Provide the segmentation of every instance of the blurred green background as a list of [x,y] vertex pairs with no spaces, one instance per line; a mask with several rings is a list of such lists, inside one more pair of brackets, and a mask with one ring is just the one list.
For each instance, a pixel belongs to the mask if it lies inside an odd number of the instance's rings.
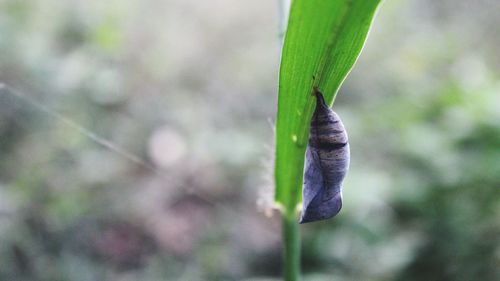
[[[84,1],[80,0],[4,0],[0,4],[0,98],[0,280],[121,280],[278,280],[281,270],[279,213],[272,209],[272,161],[279,53],[277,1],[179,0]],[[334,107],[342,117],[350,136],[352,163],[344,188],[344,210],[333,220],[301,226],[303,245],[303,273],[306,280],[410,280],[443,281],[500,280],[500,16],[500,1],[490,0],[470,1],[386,0],[381,6],[362,55],[340,91]]]

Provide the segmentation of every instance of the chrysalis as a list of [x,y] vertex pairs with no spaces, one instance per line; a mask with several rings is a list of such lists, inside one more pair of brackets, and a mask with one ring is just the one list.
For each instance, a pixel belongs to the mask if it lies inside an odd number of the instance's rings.
[[309,141],[306,153],[306,158],[303,193],[303,205],[301,217],[299,222],[304,223],[327,219],[332,217],[338,214],[342,206],[342,183],[348,171],[350,156],[347,134],[343,125],[338,115],[330,109],[325,102],[322,94],[316,89],[315,94],[317,99],[316,108],[311,121]]

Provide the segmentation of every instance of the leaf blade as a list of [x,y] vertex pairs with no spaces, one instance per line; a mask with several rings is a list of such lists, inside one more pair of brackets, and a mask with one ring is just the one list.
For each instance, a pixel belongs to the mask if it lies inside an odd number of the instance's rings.
[[276,126],[276,156],[275,171],[276,189],[275,200],[284,206],[284,210],[288,215],[293,214],[297,205],[301,200],[301,192],[303,175],[304,157],[307,142],[308,130],[314,104],[314,99],[311,94],[314,87],[321,89],[327,102],[332,103],[340,86],[353,66],[361,51],[380,0],[294,0],[291,9],[288,26],[282,52],[282,59],[280,69],[278,107]]

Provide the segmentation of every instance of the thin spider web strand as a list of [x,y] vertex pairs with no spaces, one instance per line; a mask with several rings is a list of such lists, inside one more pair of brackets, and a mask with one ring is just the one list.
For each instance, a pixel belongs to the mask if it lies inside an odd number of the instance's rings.
[[0,90],[5,90],[5,92],[12,94],[19,98],[28,103],[32,106],[46,114],[62,122],[68,126],[78,131],[90,139],[102,146],[116,153],[130,161],[145,168],[158,174],[161,174],[157,169],[137,156],[116,145],[110,141],[104,138],[99,136],[90,130],[80,125],[73,120],[61,114],[38,102],[30,97],[24,93],[5,84],[0,82]]
[[[166,175],[160,170],[148,163],[140,157],[122,148],[108,140],[100,136],[76,122],[72,119],[58,112],[39,102],[23,92],[0,81],[0,91],[17,97],[38,110],[50,116],[55,119],[59,120],[68,126],[76,130],[98,144],[118,154],[128,160],[152,172],[162,178],[171,180],[171,178]],[[197,197],[202,200],[215,207],[222,209],[226,212],[233,215],[239,212],[226,206],[211,199],[197,191],[190,189],[187,193]],[[274,235],[277,232],[267,228],[265,229]],[[243,216],[240,211],[238,215]]]
[[[114,152],[128,160],[144,168],[165,179],[171,179],[169,177],[153,166],[145,161],[140,157],[118,146],[112,142],[100,136],[79,124],[75,121],[67,117],[32,98],[23,92],[12,87],[4,83],[0,82],[0,91],[4,90],[3,92],[13,95],[27,103],[42,112],[62,122],[68,126],[76,130],[98,144]],[[221,205],[209,199],[205,197],[190,190],[190,193],[213,205]]]
[[[71,119],[41,103],[19,90],[4,83],[0,82],[0,91],[14,96],[20,99],[36,109],[46,114],[70,127],[100,145],[114,152],[135,164],[148,170],[158,176],[169,181],[173,180],[160,170],[148,163],[140,157],[124,149],[105,138],[100,136]],[[221,207],[221,204],[214,201],[199,193],[189,189],[187,193],[191,194],[214,206]]]

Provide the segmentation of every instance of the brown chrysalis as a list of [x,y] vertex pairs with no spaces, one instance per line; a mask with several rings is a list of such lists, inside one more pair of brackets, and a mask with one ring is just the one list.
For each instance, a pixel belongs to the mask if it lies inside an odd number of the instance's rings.
[[332,110],[328,106],[325,102],[322,94],[319,90],[315,90],[316,99],[317,99],[315,111],[313,116],[311,122],[308,146],[306,152],[306,159],[303,192],[303,205],[301,217],[299,222],[304,223],[327,219],[333,217],[338,214],[342,206],[342,183],[347,173],[350,159],[350,154],[347,133],[338,115]]

